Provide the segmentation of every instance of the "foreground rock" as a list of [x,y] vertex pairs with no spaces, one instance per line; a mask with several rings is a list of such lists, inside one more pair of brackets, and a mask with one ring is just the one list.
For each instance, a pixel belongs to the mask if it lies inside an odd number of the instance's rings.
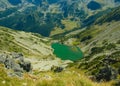
[[107,65],[105,67],[101,68],[96,76],[96,80],[99,81],[108,81],[112,80],[117,79],[118,74],[117,70],[113,69],[111,66]]
[[14,73],[9,73],[9,75],[13,75],[22,76],[23,71],[24,72],[28,72],[31,71],[32,67],[31,68],[31,63],[29,61],[25,61],[24,58],[23,54],[21,53],[12,53],[8,54],[4,53],[2,54],[0,54],[0,63],[5,65],[6,68],[14,71]]

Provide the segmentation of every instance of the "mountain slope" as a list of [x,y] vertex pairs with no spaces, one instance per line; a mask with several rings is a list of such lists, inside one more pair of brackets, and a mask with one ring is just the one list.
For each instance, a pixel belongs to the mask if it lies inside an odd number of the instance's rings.
[[[2,0],[1,2],[0,9],[2,9],[0,12],[0,24],[1,26],[5,26],[14,29],[21,30],[29,32],[36,32],[41,34],[44,36],[48,36],[55,35],[55,33],[59,34],[64,32],[69,31],[73,29],[81,27],[82,25],[86,25],[84,21],[90,16],[95,15],[100,12],[107,10],[109,8],[113,8],[120,5],[119,1],[109,0],[111,1],[103,0],[104,1],[97,0],[91,1],[93,0],[75,0],[77,1],[69,0],[70,1],[64,0],[58,0],[60,1],[53,0],[55,1],[48,0],[44,1],[40,0],[14,0],[16,1],[10,0]],[[67,23],[61,22],[65,20],[65,21],[69,21],[77,24],[73,27],[69,29],[70,28],[66,26],[70,23]],[[96,7],[98,8],[95,8]],[[96,9],[93,9],[94,8]],[[95,18],[96,20],[96,17]]]
[[[23,76],[19,77],[15,75],[12,69],[8,69],[4,67],[7,67],[0,62],[0,85],[5,85],[3,86],[11,85],[22,86],[20,85],[26,86],[24,85],[35,86],[41,86],[45,85],[50,86],[65,86],[67,85],[72,86],[70,85],[79,86],[102,86],[108,86],[112,83],[102,83],[98,84],[93,82],[84,75],[80,70],[70,67],[65,68],[65,70],[62,70],[60,73],[59,71],[62,66],[65,66],[69,64],[70,63],[66,61],[56,60],[51,59],[51,57],[54,58],[54,57],[52,54],[50,57],[49,53],[50,55],[52,51],[49,44],[50,39],[46,38],[44,38],[41,36],[37,34],[29,33],[18,31],[12,30],[8,28],[4,27],[0,27],[0,60],[1,62],[6,55],[7,60],[8,58],[11,59],[12,59],[14,55],[16,56],[17,54],[17,58],[14,58],[16,63],[19,64],[19,59],[21,58],[20,54],[10,53],[13,52],[21,52],[25,54],[25,56],[30,57],[28,58],[22,58],[30,62],[33,68],[32,67],[31,72],[21,72]],[[20,70],[16,70],[17,72],[18,74]],[[5,64],[9,64],[11,62],[9,62]],[[54,69],[55,67],[56,69],[56,70]],[[13,55],[12,57],[10,56]],[[12,65],[13,67],[13,64]],[[48,70],[45,70],[46,69]]]
[[113,20],[116,21],[120,21],[120,16],[119,18],[120,14],[120,6],[116,8],[112,10],[112,11],[101,17],[96,20],[95,24],[101,24],[107,22],[112,22]]
[[[76,86],[110,86],[110,83],[100,83],[102,84],[95,83],[90,80],[80,72],[75,72],[69,71],[69,72],[64,71],[60,73],[47,72],[45,73],[41,72],[37,72],[36,70],[35,74],[37,75],[27,74],[28,73],[24,74],[25,75],[21,78],[23,79],[19,79],[18,77],[11,77],[7,76],[6,71],[3,66],[4,65],[0,65],[1,70],[0,71],[0,76],[3,78],[0,78],[1,82],[0,81],[0,85],[2,85],[6,86],[12,84],[10,85],[21,86],[27,86],[25,85],[34,86],[73,86],[71,85]],[[79,70],[74,70],[77,71]]]
[[[51,86],[106,86],[110,86],[114,83],[115,86],[119,86],[120,84],[120,34],[120,6],[119,8],[120,3],[119,0],[78,0],[48,0],[7,0],[0,0],[0,26],[0,42],[0,60],[2,61],[4,60],[3,64],[0,63],[0,77],[0,85],[22,85],[25,86],[29,85],[32,86],[46,85]],[[63,61],[53,55],[53,50],[51,47],[51,42],[59,42],[80,47],[84,54],[84,58],[78,61],[73,62],[69,61]],[[27,67],[32,71],[29,73],[22,71],[23,76],[22,77],[23,79],[6,76],[10,74],[9,73],[17,71],[19,72],[20,70],[14,69],[14,67],[10,68],[6,66],[7,62],[11,67],[13,63],[11,60],[14,56],[11,56],[11,52],[20,52],[24,54],[27,58],[21,57],[30,62],[29,63],[25,62],[22,66],[29,64],[31,64],[33,68]],[[41,34],[45,36],[56,36],[56,41],[51,38],[46,38],[36,33],[36,32]],[[18,59],[13,62],[21,65]],[[2,26],[6,26],[15,29],[14,31],[10,29]],[[57,34],[60,34],[60,37],[57,37]],[[35,33],[29,33],[33,31]],[[16,84],[12,81],[16,81]],[[20,67],[21,69],[25,67]],[[23,31],[16,31],[21,30]]]
[[78,68],[85,70],[88,75],[92,75],[97,81],[103,81],[101,80],[108,81],[118,79],[119,81],[120,69],[119,65],[120,63],[120,28],[120,21],[118,16],[120,15],[120,11],[119,13],[120,7],[114,9],[109,13],[104,15],[95,21],[98,23],[93,23],[92,25],[88,27],[83,31],[82,31],[76,35],[71,36],[73,37],[72,39],[76,45],[80,46],[82,51],[84,52],[85,56],[82,60],[78,62]]
[[[26,55],[30,56],[34,56],[34,57],[38,56],[42,58],[50,55],[52,56],[52,50],[49,44],[49,39],[45,38],[41,38],[43,37],[37,34],[28,33],[22,32],[11,30],[7,28],[3,27],[0,27],[0,39],[1,37],[0,41],[2,42],[0,42],[1,50],[0,48],[1,52],[21,52],[25,54]],[[7,45],[9,46],[6,46]]]

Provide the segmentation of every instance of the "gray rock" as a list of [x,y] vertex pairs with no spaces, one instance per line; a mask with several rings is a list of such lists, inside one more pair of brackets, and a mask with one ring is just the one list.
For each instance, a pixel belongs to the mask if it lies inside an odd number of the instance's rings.
[[50,69],[57,73],[60,72],[62,72],[64,68],[62,67],[58,67],[54,66]]
[[23,68],[21,68],[19,64],[15,64],[12,69],[15,71],[13,72],[21,72],[22,73],[23,72]]
[[99,81],[109,81],[117,78],[118,72],[110,66],[107,66],[103,67],[103,68],[99,70],[98,74],[96,76],[96,80]]
[[24,61],[24,58],[22,53],[14,53],[10,54],[1,54],[0,57],[0,63],[4,64],[7,69],[11,69],[15,72],[11,74],[11,73],[8,75],[13,75],[22,76],[22,74],[24,71],[28,72],[32,69],[31,64],[29,61]]
[[6,55],[5,54],[1,54],[0,57],[0,63],[4,63],[6,59]]
[[17,53],[13,52],[15,53],[10,54],[14,57],[12,58],[16,58],[23,57],[23,54],[21,53]]
[[24,60],[23,54],[21,53],[12,53],[11,56],[12,54],[12,58],[21,62],[25,61]]
[[29,61],[25,61],[25,62],[20,63],[20,65],[23,69],[24,70],[27,72],[28,72],[32,69],[31,64]]
[[15,61],[11,58],[8,56],[7,56],[4,63],[5,67],[9,69],[12,69],[15,64]]

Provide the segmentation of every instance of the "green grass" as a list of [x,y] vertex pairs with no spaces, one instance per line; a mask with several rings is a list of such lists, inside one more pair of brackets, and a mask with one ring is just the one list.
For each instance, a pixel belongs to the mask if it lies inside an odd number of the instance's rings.
[[69,20],[70,19],[65,19],[60,22],[65,26],[63,29],[59,27],[56,27],[51,31],[51,35],[49,36],[55,36],[53,35],[61,34],[67,31],[69,31],[77,27],[78,27],[77,24],[77,22]]
[[27,73],[24,73],[24,76],[20,78],[18,77],[13,77],[7,76],[6,70],[8,73],[8,70],[4,69],[4,66],[0,64],[0,86],[111,86],[110,84],[112,83],[97,83],[93,82],[86,77],[81,71],[73,68],[69,69],[67,70],[69,71],[64,71],[60,73],[48,72],[40,72],[36,75],[32,75]]
[[[29,45],[26,47],[22,41],[27,41],[25,42],[29,41],[37,45],[39,45],[40,42],[44,43],[47,47],[48,46],[50,45],[49,42],[50,44],[49,40],[42,40],[42,36],[41,38],[40,35],[36,34],[31,34],[29,33],[29,36],[27,35],[28,33],[23,33],[22,35],[22,32],[18,31],[12,30],[8,28],[0,26],[0,53],[7,52],[20,52],[24,54],[24,55],[28,57],[30,56],[39,57],[41,56],[41,52],[38,53],[38,51],[33,49],[31,50],[29,49]],[[26,35],[27,37],[27,38],[25,37]],[[19,40],[21,41],[16,41]],[[31,51],[33,50],[34,52]],[[37,51],[37,55],[36,53]]]
[[13,52],[23,52],[25,55],[27,52],[27,50],[15,43],[15,39],[14,36],[11,35],[10,30],[7,29],[3,27],[0,27],[0,51],[4,51]]

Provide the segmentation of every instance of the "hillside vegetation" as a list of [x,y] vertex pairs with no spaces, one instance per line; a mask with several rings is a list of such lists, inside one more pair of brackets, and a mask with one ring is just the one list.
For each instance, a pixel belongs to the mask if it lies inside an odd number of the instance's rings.
[[0,28],[0,52],[21,52],[26,55],[31,57],[35,56],[33,57],[37,57],[38,56],[42,58],[45,57],[47,58],[47,56],[52,57],[52,50],[50,46],[50,42],[48,38],[44,38],[43,40],[42,36],[39,35],[34,33],[29,33],[21,32],[13,30],[7,29],[9,28],[1,27]]
[[[80,47],[81,49],[84,53],[85,57],[80,61],[76,62],[78,66],[79,69],[85,70],[86,74],[91,75],[94,77],[95,81],[99,81],[97,82],[104,81],[112,81],[110,80],[120,81],[120,66],[119,68],[120,62],[120,27],[120,22],[118,17],[120,14],[119,10],[120,8],[120,7],[113,9],[110,13],[106,15],[106,14],[99,18],[100,19],[96,20],[101,22],[92,25],[88,27],[83,31],[79,32],[81,33],[74,34],[73,33],[72,38],[73,39],[69,38],[75,42],[72,42],[72,43]],[[69,42],[68,40],[64,42]],[[120,85],[119,83],[118,86]]]
[[[66,1],[68,0],[58,0],[60,1],[54,0],[55,1],[48,0],[42,1],[44,0],[14,0],[16,1],[10,0],[1,0],[0,3],[0,25],[3,26],[8,27],[12,29],[19,30],[23,30],[23,31],[39,33],[40,34],[47,37],[52,35],[52,36],[57,34],[66,32],[67,31],[75,29],[77,27],[78,29],[81,25],[85,25],[88,24],[92,22],[98,17],[102,16],[102,14],[107,13],[107,10],[112,8],[117,7],[114,5],[119,4],[116,6],[119,6],[120,5],[119,1],[115,1],[113,0],[109,1],[103,0],[102,1],[98,0],[75,0],[77,1],[72,0]],[[63,22],[64,20],[68,22]],[[88,19],[86,18],[91,17]],[[76,22],[77,26],[75,24]],[[67,25],[69,24],[70,26]],[[68,20],[70,21],[67,21]]]
[[[0,63],[0,85],[5,86],[10,86],[8,85],[15,86],[102,86],[111,86],[112,82],[107,83],[109,82],[98,83],[91,81],[88,76],[87,76],[80,70],[69,65],[75,64],[73,63],[68,63],[68,64],[63,61],[59,60],[49,60],[51,59],[46,60],[46,58],[51,57],[49,54],[49,56],[45,58],[46,52],[39,53],[41,52],[37,50],[38,48],[35,47],[36,49],[32,49],[31,45],[35,43],[37,47],[40,45],[42,45],[39,49],[42,49],[43,52],[44,48],[48,50],[50,49],[49,47],[49,43],[48,39],[43,39],[40,35],[31,33],[28,33],[11,30],[7,28],[3,27],[0,27],[0,34],[1,40],[0,44],[1,46],[0,51],[1,49],[0,53],[4,53],[6,56],[6,60],[8,57],[10,65],[9,63],[4,63],[5,65],[4,65]],[[8,54],[11,52],[20,52],[24,53],[27,57],[33,57],[31,58],[25,58],[24,56],[24,59],[29,61],[29,63],[33,67],[30,72],[22,72],[20,73],[24,76],[18,76],[14,75],[15,70],[19,75],[19,67],[16,63],[19,64],[21,64],[21,60],[20,62],[18,59],[22,58],[18,56],[22,54],[18,54],[17,58],[15,54],[12,56],[8,56],[12,54]],[[14,58],[16,58],[15,63],[15,64],[13,65],[11,65],[10,61],[14,61],[11,59]],[[13,69],[7,69],[6,65],[11,66]],[[45,60],[40,60],[40,58],[44,58],[41,56],[44,55]],[[0,59],[0,61],[3,61],[2,56],[1,54]],[[44,71],[46,70],[44,69],[49,69],[50,65],[52,69]],[[16,68],[14,69],[17,65],[18,67],[17,71]],[[67,65],[67,67],[61,67],[65,65]],[[52,68],[52,65],[56,65],[57,66],[53,66]],[[32,44],[28,44],[31,43],[33,43]],[[48,52],[47,52],[48,54],[50,53]],[[29,64],[28,63],[24,63],[27,64]],[[37,41],[34,40],[36,39]],[[38,44],[39,42],[39,45],[37,45]],[[29,54],[28,52],[29,49]],[[25,64],[23,67],[24,68]],[[21,67],[20,69],[22,70]],[[15,55],[15,57],[13,56]],[[25,65],[27,66],[29,65]],[[7,45],[9,46],[6,46]]]
[[104,15],[96,20],[95,24],[102,24],[106,22],[112,22],[113,20],[116,21],[120,21],[120,6],[118,7],[117,7],[113,9],[112,10],[112,11]]
[[[71,69],[66,71],[60,72],[62,73],[46,72],[34,72],[34,76],[33,74],[27,74],[26,72],[22,78],[14,77],[7,76],[6,71],[7,70],[5,70],[3,65],[0,65],[0,85],[5,86],[11,86],[9,85],[14,86],[112,86],[109,84],[113,82],[107,83],[95,83],[90,80],[85,76],[84,75],[83,73],[79,72],[79,70]],[[71,71],[72,70],[74,71]]]
[[[74,1],[69,0],[74,4],[70,4],[67,0],[63,5],[63,9],[59,10],[60,9],[53,9],[51,14],[51,8],[49,8],[49,13],[47,7],[54,7],[52,3],[58,3],[56,0],[52,2],[53,1],[48,0],[49,3],[42,1],[45,3],[38,2],[40,3],[35,3],[39,0],[27,0],[28,4],[27,7],[31,4],[29,8],[19,9],[19,11],[16,11],[17,4],[21,3],[24,5],[25,2],[15,2],[10,2],[12,0],[8,0],[11,4],[10,6],[15,6],[15,8],[10,8],[4,11],[0,11],[0,25],[8,26],[9,27],[13,27],[12,29],[0,26],[0,86],[120,86],[120,27],[120,7],[112,8],[109,9],[102,7],[104,1],[97,0],[89,2],[86,5],[90,8],[84,11],[90,11],[87,15],[83,10],[76,8],[82,4],[78,4]],[[53,53],[54,50],[51,48],[51,44],[55,42],[60,42],[63,44],[70,45],[72,46],[71,50],[76,51],[79,47],[84,54],[84,57],[79,60],[75,61],[66,60],[62,60],[56,57]],[[84,28],[80,28],[81,23],[85,20],[89,20],[88,24],[81,26]],[[51,38],[41,36],[40,34],[47,36],[51,35]],[[80,3],[86,3],[82,0],[80,0]],[[42,12],[40,11],[42,6],[43,8]],[[95,4],[96,8],[91,5]],[[33,14],[32,11],[34,10],[36,11]],[[76,13],[79,9],[80,13]],[[67,53],[67,50],[62,52]],[[40,7],[36,8],[39,4]],[[95,13],[93,10],[97,10]],[[61,11],[64,12],[61,15]],[[17,30],[11,30],[16,28]],[[18,30],[22,30],[24,31],[16,31]],[[32,32],[38,32],[36,33],[30,33]],[[72,47],[75,46],[77,46],[77,48]],[[59,3],[61,7],[61,3],[59,2]],[[108,4],[113,5],[113,3]],[[32,7],[31,5],[36,5]],[[101,9],[106,9],[104,11]],[[100,11],[102,13],[99,15]],[[104,12],[107,13],[108,14],[104,14]],[[117,0],[114,2],[118,2]],[[93,11],[92,13],[90,9]],[[92,15],[91,17],[89,13]],[[15,14],[19,14],[15,16]],[[91,14],[97,14],[93,16],[94,15]]]

